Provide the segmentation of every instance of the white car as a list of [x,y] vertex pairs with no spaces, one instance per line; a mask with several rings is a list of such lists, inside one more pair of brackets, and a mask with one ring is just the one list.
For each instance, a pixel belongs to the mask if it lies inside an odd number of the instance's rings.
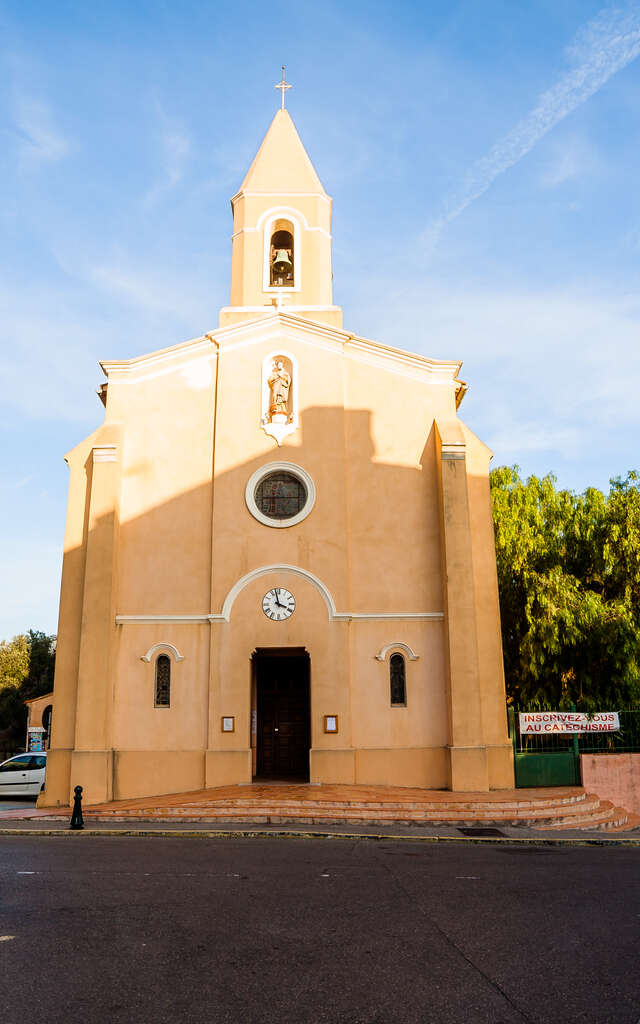
[[6,796],[38,796],[44,785],[46,766],[46,752],[28,753],[16,755],[0,764],[0,801]]

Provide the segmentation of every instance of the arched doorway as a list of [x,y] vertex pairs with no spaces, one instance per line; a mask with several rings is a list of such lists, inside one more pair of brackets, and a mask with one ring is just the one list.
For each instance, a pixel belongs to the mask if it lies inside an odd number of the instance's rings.
[[304,648],[258,648],[253,655],[252,717],[255,723],[252,739],[255,743],[254,776],[257,781],[274,779],[305,782],[309,780],[310,720],[310,658]]

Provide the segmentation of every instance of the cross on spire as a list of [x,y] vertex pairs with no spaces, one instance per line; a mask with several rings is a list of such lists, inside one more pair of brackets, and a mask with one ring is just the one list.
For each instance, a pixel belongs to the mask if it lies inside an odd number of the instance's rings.
[[286,83],[285,78],[285,67],[283,64],[282,69],[282,80],[274,86],[281,91],[281,109],[285,110],[285,94],[292,86]]

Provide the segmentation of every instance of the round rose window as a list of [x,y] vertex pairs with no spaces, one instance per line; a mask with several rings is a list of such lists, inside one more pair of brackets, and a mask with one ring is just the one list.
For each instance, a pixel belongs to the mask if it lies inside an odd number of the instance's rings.
[[288,472],[276,472],[263,477],[255,490],[254,498],[256,506],[266,518],[281,520],[290,519],[298,515],[305,505],[307,498],[307,490],[302,480]]
[[292,526],[304,519],[312,509],[315,499],[315,488],[309,474],[300,467],[286,463],[273,463],[263,467],[251,476],[246,488],[245,497],[248,508],[252,515],[265,525],[280,527]]

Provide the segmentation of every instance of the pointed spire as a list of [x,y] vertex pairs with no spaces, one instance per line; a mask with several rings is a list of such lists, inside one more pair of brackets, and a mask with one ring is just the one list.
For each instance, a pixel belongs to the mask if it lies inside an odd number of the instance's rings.
[[278,110],[250,167],[239,191],[303,193],[307,192],[326,194],[313,165],[302,143],[288,111],[283,108]]

